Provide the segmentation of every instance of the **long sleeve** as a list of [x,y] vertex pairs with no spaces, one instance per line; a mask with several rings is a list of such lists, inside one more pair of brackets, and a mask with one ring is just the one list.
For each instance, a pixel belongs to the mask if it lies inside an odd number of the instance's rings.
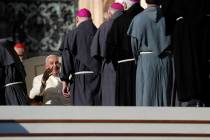
[[74,37],[73,32],[70,32],[65,36],[63,49],[61,55],[62,53],[62,61],[61,70],[60,77],[61,81],[66,81],[67,83],[69,82],[69,78],[70,74],[74,73],[74,66],[73,55],[71,51],[72,45],[74,45],[75,38]]
[[44,91],[44,87],[42,87],[41,81],[42,75],[38,76],[33,79],[33,83],[32,88],[30,91],[29,96],[30,99],[34,99],[35,96],[42,95]]
[[138,52],[138,48],[137,50],[138,46],[137,48],[138,44],[138,40],[134,37],[131,37],[131,43],[132,51],[136,62],[138,59],[138,54],[139,56]]
[[62,61],[61,70],[60,77],[61,81],[64,81],[69,82],[69,77],[72,72],[73,65],[71,53],[67,50],[63,50],[62,55]]
[[92,39],[91,50],[91,57],[100,57],[101,52],[100,49],[101,45],[100,47],[100,41],[99,43],[100,39],[100,28],[99,28],[94,36],[93,41]]
[[112,26],[107,36],[107,40],[106,45],[107,43],[106,54],[106,58],[107,60],[111,59],[112,60],[117,61],[117,56],[116,52],[117,54],[116,50],[118,46],[119,37],[118,34],[118,23],[116,22],[115,21],[112,25]]
[[133,55],[135,59],[136,62],[138,59],[139,53],[139,49],[137,49],[141,47],[139,46],[143,43],[141,42],[142,40],[142,33],[137,33],[139,34],[137,38],[137,36],[135,32],[135,30],[134,21],[132,21],[127,32],[127,33],[131,38],[131,44]]

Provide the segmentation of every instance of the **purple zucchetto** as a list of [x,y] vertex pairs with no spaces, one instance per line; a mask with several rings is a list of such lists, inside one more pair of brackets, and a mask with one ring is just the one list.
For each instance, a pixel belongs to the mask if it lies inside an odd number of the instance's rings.
[[111,5],[112,10],[113,9],[120,10],[124,10],[124,9],[123,5],[117,2],[113,2]]
[[77,10],[76,16],[81,17],[91,17],[91,13],[88,9],[84,8],[80,9],[78,12]]

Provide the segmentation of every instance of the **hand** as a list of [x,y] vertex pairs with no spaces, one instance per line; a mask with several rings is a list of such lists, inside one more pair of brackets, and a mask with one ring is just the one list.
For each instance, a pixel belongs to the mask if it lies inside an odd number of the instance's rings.
[[35,99],[30,99],[31,105],[42,105],[43,103],[43,96],[37,96],[37,95],[33,98]]
[[68,97],[70,97],[70,88],[69,88],[67,83],[65,82],[63,82],[63,89],[62,90],[63,96]]
[[42,84],[46,84],[46,82],[52,74],[53,68],[54,67],[46,69],[43,75],[42,80]]

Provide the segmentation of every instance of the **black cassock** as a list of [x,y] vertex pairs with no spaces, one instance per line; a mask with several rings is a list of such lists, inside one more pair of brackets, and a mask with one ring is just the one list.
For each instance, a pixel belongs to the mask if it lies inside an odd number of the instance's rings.
[[[100,88],[100,76],[98,73],[99,69],[98,68],[98,62],[90,56],[90,49],[91,43],[96,31],[97,30],[95,26],[92,22],[92,20],[88,20],[83,22],[78,26],[78,27],[71,31],[65,36],[62,54],[62,66],[60,78],[63,81],[69,82],[69,76],[72,75],[71,82],[70,80],[71,93],[73,96],[73,105],[99,105],[100,103],[100,96],[99,92]],[[95,73],[90,73],[93,72]]]
[[204,102],[208,107],[210,103],[208,70],[207,68],[208,66],[209,54],[209,19],[207,10],[210,8],[208,4],[207,5],[208,0],[203,0],[198,2],[197,0],[181,0],[183,1],[175,0],[164,0],[166,5],[162,6],[167,8],[165,12],[176,17],[177,19],[175,23],[173,35],[173,43],[175,59],[175,70],[176,82],[178,97],[179,101],[184,102],[195,100]]
[[28,105],[29,103],[29,99],[27,95],[27,92],[25,82],[25,71],[23,66],[21,62],[18,57],[13,48],[14,44],[13,42],[4,40],[6,41],[0,41],[0,94],[0,105]]
[[105,106],[112,106],[116,105],[116,72],[114,68],[113,63],[110,61],[105,59],[106,57],[106,42],[108,33],[111,27],[114,20],[122,14],[123,13],[119,11],[113,15],[111,19],[102,24],[97,31],[93,39],[91,47],[91,56],[95,57],[102,65],[101,66],[101,89],[102,105]]
[[136,66],[134,61],[130,61],[130,59],[133,59],[133,55],[131,45],[131,40],[129,36],[127,35],[127,31],[131,22],[134,17],[135,16],[143,10],[143,9],[138,2],[132,6],[113,22],[113,24],[107,37],[107,46],[106,55],[107,53],[106,59],[112,61],[117,72],[116,75],[116,92],[117,96],[116,99],[117,105],[126,106],[134,106],[136,101],[135,96],[135,86],[136,70]]

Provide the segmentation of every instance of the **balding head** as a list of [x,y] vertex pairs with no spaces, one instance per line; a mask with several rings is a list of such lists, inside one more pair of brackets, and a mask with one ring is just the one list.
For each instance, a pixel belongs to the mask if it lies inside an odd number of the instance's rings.
[[127,10],[136,3],[140,2],[140,0],[123,0],[122,3],[123,5],[125,10]]
[[52,69],[52,75],[57,76],[58,76],[58,75],[60,71],[60,69],[59,56],[55,55],[50,55],[46,57],[45,64],[45,69],[50,69],[48,68]]
[[16,43],[14,47],[14,49],[22,62],[26,57],[27,53],[26,55],[26,48],[25,44],[21,43]]

